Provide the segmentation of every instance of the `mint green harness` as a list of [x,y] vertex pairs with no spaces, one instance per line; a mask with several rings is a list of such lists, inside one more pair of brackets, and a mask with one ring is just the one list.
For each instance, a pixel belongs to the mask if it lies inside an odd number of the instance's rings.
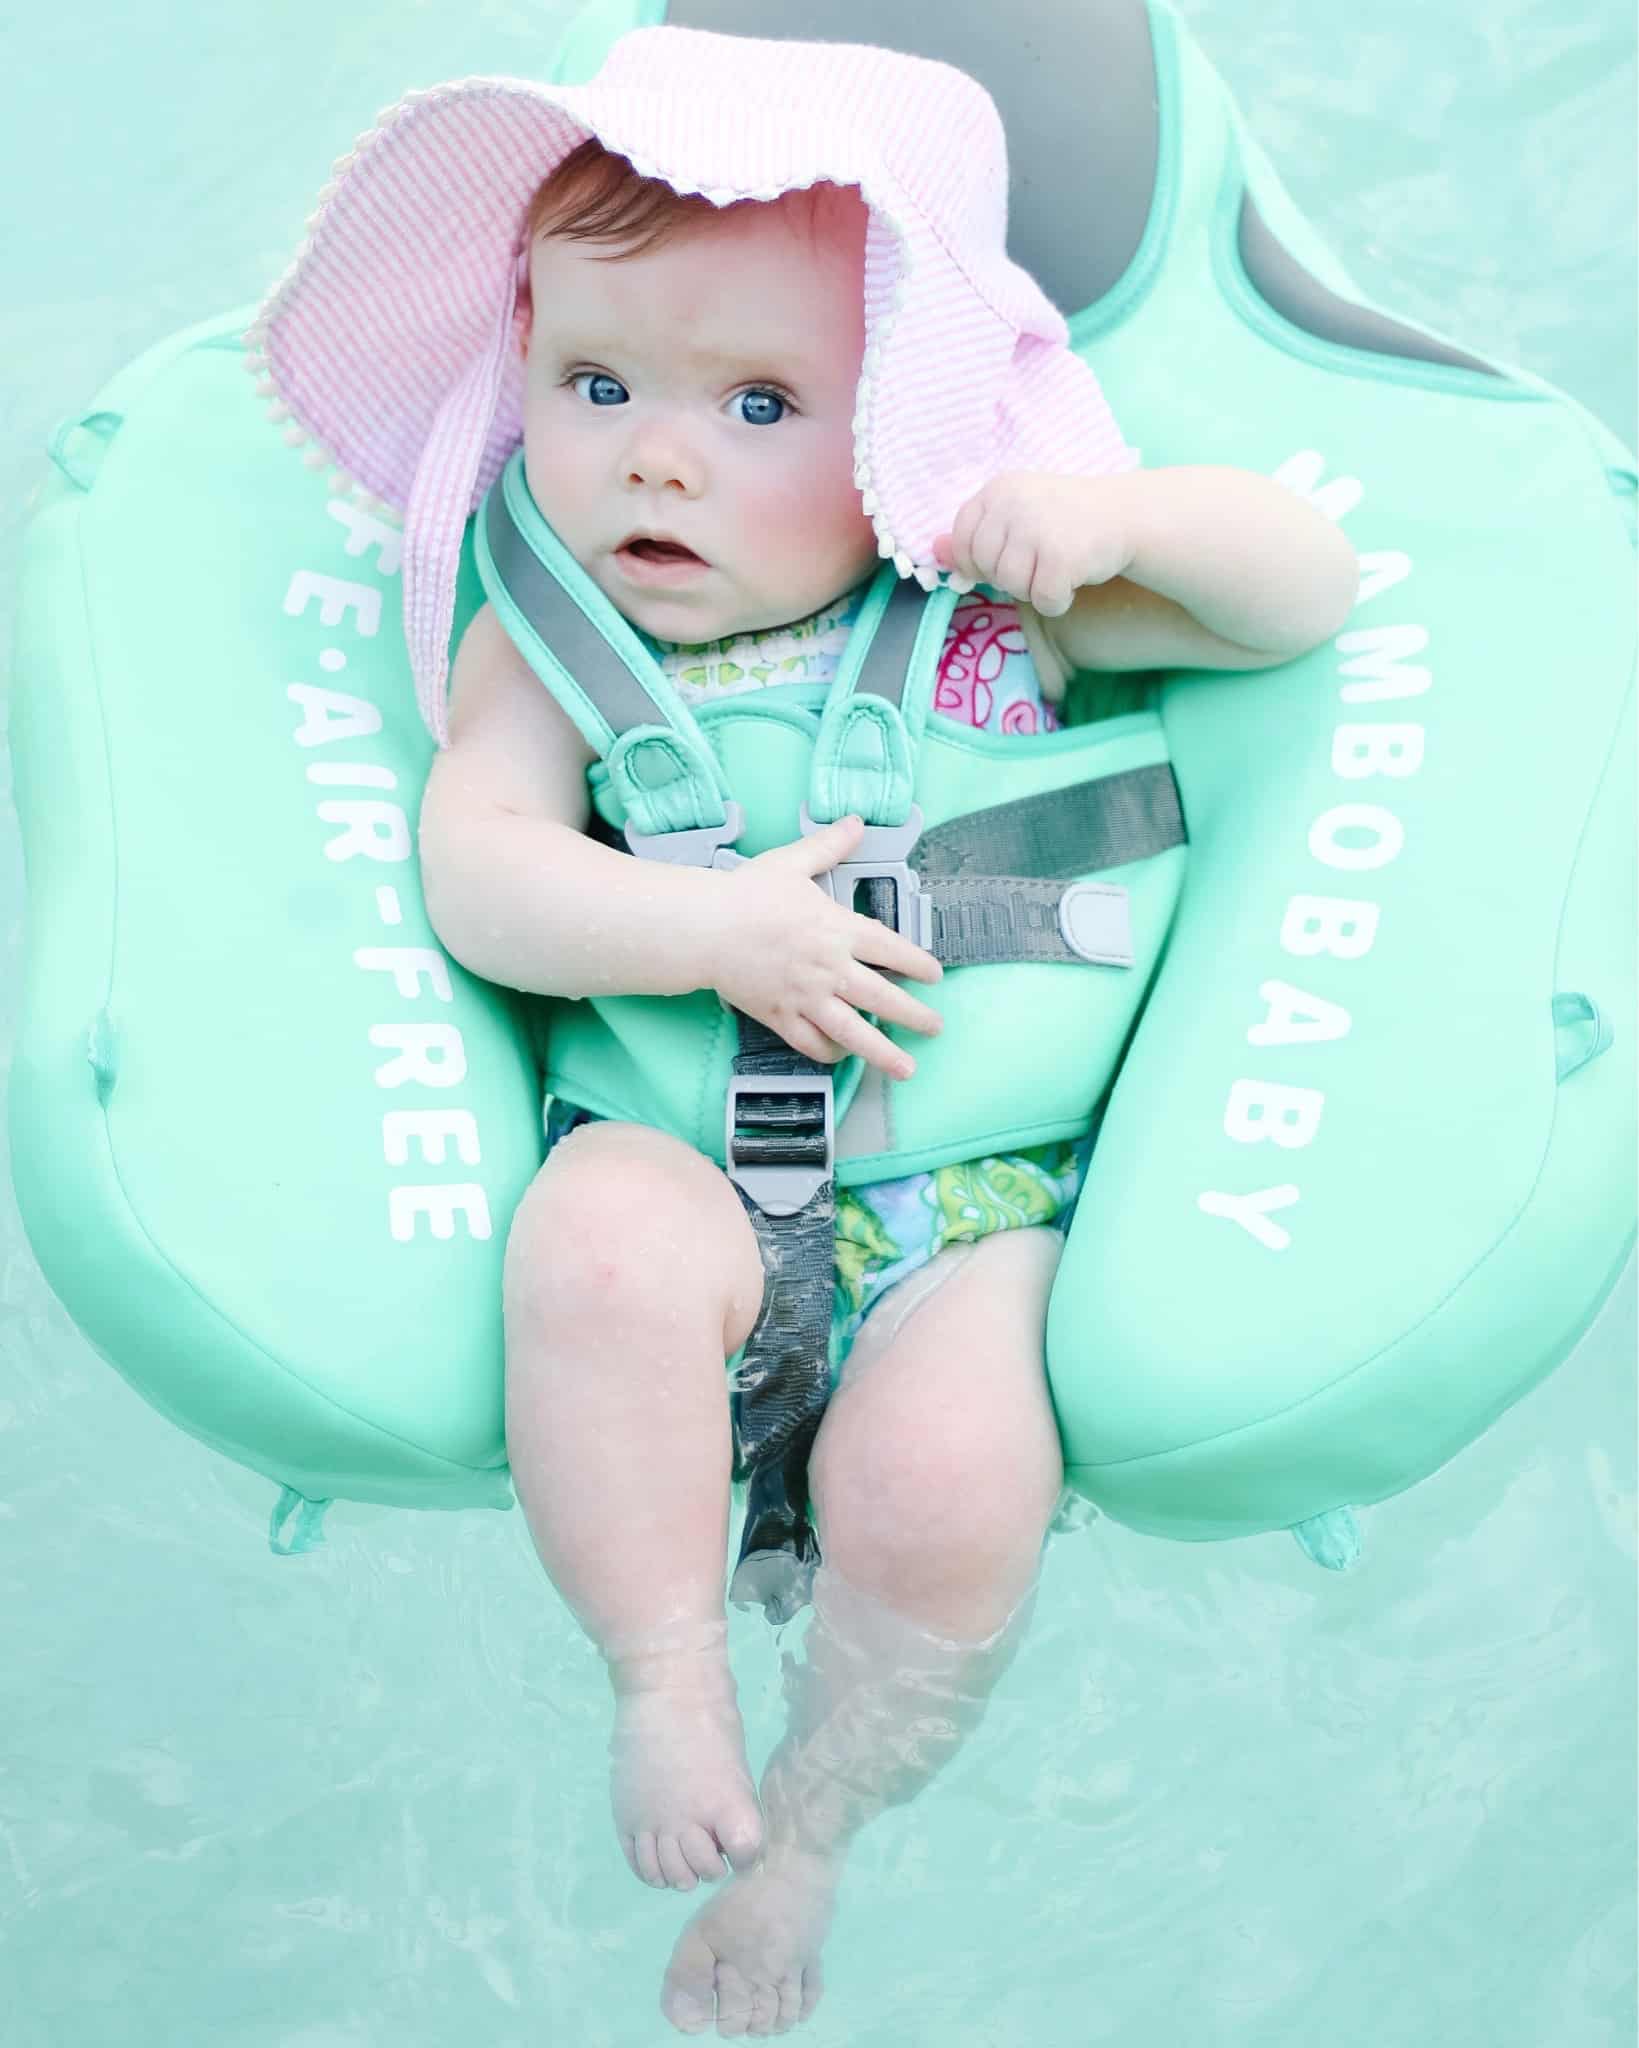
[[[852,1056],[834,1070],[835,1175],[845,1186],[1083,1133],[1111,1079],[1152,975],[1182,880],[1183,834],[1161,721],[1153,713],[1034,736],[982,734],[928,709],[954,593],[925,593],[885,564],[875,580],[833,682],[750,692],[690,710],[629,625],[563,548],[530,499],[519,452],[494,484],[473,530],[477,568],[492,606],[526,657],[602,759],[589,773],[595,810],[611,838],[650,857],[726,867],[836,818],[856,811],[872,829],[854,862],[837,872],[836,894],[885,883],[897,928],[964,971],[918,993],[947,1020],[938,1039],[916,1039],[917,1075],[893,1084]],[[632,1118],[667,1130],[726,1166],[725,1111],[736,1043],[732,1017],[711,990],[684,997],[595,996],[555,1012],[547,1042],[547,1088],[604,1116]]]
[[475,525],[476,567],[508,633],[602,759],[592,787],[598,820],[635,855],[722,870],[855,811],[869,828],[854,858],[819,878],[836,900],[880,918],[959,972],[926,993],[948,1021],[909,1083],[891,1083],[855,1056],[833,1071],[705,990],[686,997],[596,996],[557,1010],[546,1038],[549,1092],[597,1112],[664,1128],[724,1166],[753,1223],[763,1258],[766,1291],[731,1396],[739,1476],[751,1479],[743,1542],[730,1596],[782,1622],[804,1604],[818,1549],[807,1519],[807,1456],[828,1398],[835,1185],[914,1173],[936,1165],[1085,1133],[1111,1081],[1155,967],[1181,882],[1184,831],[1160,722],[1152,715],[974,748],[980,735],[929,709],[955,593],[928,593],[883,565],[828,686],[753,691],[692,714],[637,634],[569,554],[531,498],[519,449],[490,488]]

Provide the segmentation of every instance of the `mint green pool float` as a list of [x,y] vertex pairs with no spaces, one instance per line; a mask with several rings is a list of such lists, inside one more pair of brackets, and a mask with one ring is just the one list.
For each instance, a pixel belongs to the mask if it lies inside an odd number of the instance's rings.
[[[1080,14],[1051,77],[935,8],[904,46],[980,75],[1007,120],[1014,170],[1013,250],[1058,302],[1146,466],[1225,463],[1277,476],[1337,517],[1362,557],[1361,599],[1337,640],[1273,671],[1158,676],[1139,710],[1096,723],[1097,687],[1072,684],[1071,727],[1033,757],[1172,764],[1190,841],[1147,867],[1135,913],[1142,967],[1113,1046],[1095,1153],[1050,1307],[1046,1356],[1070,1486],[1137,1531],[1195,1541],[1291,1528],[1317,1562],[1346,1566],[1358,1548],[1351,1509],[1396,1495],[1450,1460],[1568,1355],[1614,1285],[1635,1239],[1634,456],[1564,392],[1371,305],[1298,214],[1179,18],[1160,0],[1109,0]],[[427,925],[413,841],[431,747],[417,716],[399,622],[396,521],[282,448],[242,361],[249,306],[167,338],[58,429],[24,544],[11,728],[29,895],[26,982],[9,1098],[13,1168],[23,1219],[45,1277],[92,1344],[164,1416],[277,1487],[273,1548],[303,1549],[335,1497],[424,1508],[510,1507],[503,1425],[501,1265],[511,1213],[540,1163],[542,1075],[589,1042],[585,1005],[525,1003],[453,964]],[[571,26],[556,75],[589,77],[613,38],[639,22],[881,41],[876,10],[838,0],[817,32],[797,8],[599,2]],[[469,527],[455,634],[484,597]],[[747,722],[709,730],[725,760]]]

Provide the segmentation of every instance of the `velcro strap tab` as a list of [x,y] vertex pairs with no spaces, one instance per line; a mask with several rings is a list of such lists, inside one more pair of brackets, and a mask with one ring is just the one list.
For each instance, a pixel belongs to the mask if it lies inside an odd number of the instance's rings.
[[1072,884],[1059,898],[1058,927],[1069,946],[1082,957],[1097,964],[1131,967],[1134,963],[1129,891],[1122,886],[1084,882]]

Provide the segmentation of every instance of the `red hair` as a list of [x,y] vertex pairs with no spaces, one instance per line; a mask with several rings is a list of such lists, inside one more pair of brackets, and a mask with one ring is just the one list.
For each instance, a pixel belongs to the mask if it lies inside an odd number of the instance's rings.
[[[628,160],[607,150],[592,136],[570,153],[536,188],[525,214],[525,250],[543,235],[581,241],[630,243],[604,260],[621,261],[651,252],[690,227],[725,211],[701,194],[680,194],[663,181],[642,176]],[[815,228],[823,187],[813,186],[781,197],[807,203],[811,233]],[[779,204],[774,202],[741,201],[735,204]]]

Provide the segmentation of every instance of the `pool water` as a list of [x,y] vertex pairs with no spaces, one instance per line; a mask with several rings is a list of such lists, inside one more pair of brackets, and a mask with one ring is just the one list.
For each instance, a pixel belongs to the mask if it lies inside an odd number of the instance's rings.
[[[801,2034],[820,2048],[1015,2048],[1050,2040],[1128,2048],[1628,2048],[1635,2036],[1635,1311],[1632,1273],[1571,1361],[1433,1480],[1363,1515],[1366,1559],[1347,1577],[1319,1572],[1285,1535],[1203,1547],[1146,1540],[1100,1518],[1048,1547],[1035,1625],[979,1733],[926,1794],[860,1837],[826,1954],[827,1996]],[[94,1356],[42,1282],[0,1176],[0,2002],[7,2048],[631,2048],[674,2038],[657,2015],[658,1982],[678,1930],[700,1902],[638,1888],[617,1853],[609,1817],[602,1668],[539,1570],[520,1514],[418,1515],[337,1505],[319,1550],[276,1562],[265,1543],[273,1489],[167,1426]],[[283,271],[332,162],[406,89],[469,73],[537,73],[567,4],[406,7],[299,0],[251,11],[164,0],[127,14],[74,0],[15,19],[0,41],[9,188],[0,607],[13,616],[17,540],[52,428],[151,341],[258,294]],[[1634,19],[1618,0],[1392,0],[1372,10],[1295,0],[1181,0],[1292,194],[1366,291],[1408,317],[1568,388],[1632,445],[1635,420]],[[10,1060],[23,941],[21,853],[0,755],[0,1071]],[[776,1648],[760,1616],[733,1615],[731,1636],[756,1768],[783,1727]]]

